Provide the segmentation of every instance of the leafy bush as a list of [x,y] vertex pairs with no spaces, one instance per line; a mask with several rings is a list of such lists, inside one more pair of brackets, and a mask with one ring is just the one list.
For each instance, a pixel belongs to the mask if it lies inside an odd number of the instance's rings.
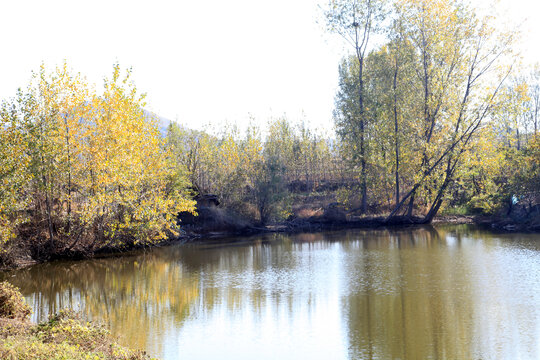
[[25,304],[22,296],[15,287],[3,281],[0,285],[0,303],[1,307],[0,320],[0,359],[20,359],[67,360],[89,359],[126,360],[144,360],[149,359],[145,352],[138,350],[130,350],[118,344],[105,327],[84,321],[74,311],[64,310],[50,317],[48,321],[38,325],[33,325],[27,320],[31,309]]
[[24,299],[18,289],[9,283],[5,281],[0,283],[0,316],[5,318],[14,319],[24,320],[28,318],[31,312],[30,307],[26,304]]

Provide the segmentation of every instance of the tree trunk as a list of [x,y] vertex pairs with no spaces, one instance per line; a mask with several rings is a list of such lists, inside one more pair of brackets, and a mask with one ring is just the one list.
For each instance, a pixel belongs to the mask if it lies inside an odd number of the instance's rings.
[[69,126],[67,120],[67,114],[64,117],[64,122],[66,130],[66,146],[67,150],[68,172],[68,187],[67,191],[68,191],[67,214],[67,233],[69,234],[71,227],[72,200],[71,197],[72,180],[71,165],[71,156],[69,136],[70,136],[69,131]]
[[364,98],[363,67],[363,56],[357,52],[357,58],[359,62],[359,87],[358,91],[359,103],[359,109],[360,123],[359,121],[360,129],[360,145],[361,167],[361,210],[364,215],[367,211],[367,176],[366,169],[365,146],[365,138],[364,105]]
[[436,199],[432,205],[430,209],[426,215],[423,220],[423,223],[431,223],[438,211],[443,202],[442,195],[444,193],[446,186],[443,185],[443,188],[441,188],[439,193]]
[[396,65],[394,73],[393,81],[394,101],[393,111],[394,111],[395,145],[395,159],[396,163],[395,174],[395,185],[396,207],[399,203],[400,196],[399,179],[399,132],[398,121],[397,98],[397,84],[398,68],[397,57],[396,59]]
[[52,211],[52,207],[50,202],[50,198],[48,192],[46,179],[45,175],[43,175],[43,179],[45,186],[45,194],[46,206],[47,218],[49,237],[49,245],[51,250],[55,249],[54,248],[54,234],[53,236],[54,231],[53,226],[51,213]]
[[[51,213],[52,211],[51,201],[48,190],[50,186],[45,171],[45,159],[42,153],[40,156],[41,163],[42,179],[43,185],[45,192],[46,210],[46,214],[48,226],[49,242],[49,246],[52,252],[54,248],[54,232]],[[43,130],[42,135],[43,137]]]
[[415,193],[413,193],[410,198],[410,199],[407,212],[407,217],[411,218],[413,214],[414,202],[415,197]]

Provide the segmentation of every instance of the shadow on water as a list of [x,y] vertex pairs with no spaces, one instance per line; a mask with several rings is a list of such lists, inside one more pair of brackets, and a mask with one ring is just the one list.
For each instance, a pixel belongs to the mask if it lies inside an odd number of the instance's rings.
[[290,235],[268,234],[247,239],[229,239],[197,244],[165,247],[134,255],[73,262],[53,262],[2,275],[21,289],[34,310],[34,321],[44,320],[50,313],[66,307],[78,309],[89,318],[103,321],[130,346],[145,348],[153,355],[165,358],[263,358],[438,359],[493,358],[540,358],[540,243],[538,235],[492,234],[467,226],[428,226],[397,230],[354,230]]

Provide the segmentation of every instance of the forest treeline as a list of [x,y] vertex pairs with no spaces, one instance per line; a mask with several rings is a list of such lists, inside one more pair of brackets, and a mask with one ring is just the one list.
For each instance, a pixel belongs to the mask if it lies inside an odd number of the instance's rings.
[[[444,204],[492,212],[505,196],[513,192],[523,195],[535,189],[512,189],[512,180],[503,174],[510,162],[514,165],[511,171],[524,173],[528,177],[538,179],[537,150],[539,71],[521,69],[515,52],[517,33],[499,28],[500,24],[493,16],[483,15],[464,1],[433,0],[359,1],[336,1],[330,1],[325,13],[329,31],[339,34],[353,51],[353,55],[344,59],[340,67],[340,87],[336,99],[335,124],[347,155],[359,168],[359,190],[363,212],[368,211],[368,205],[389,199],[388,193],[393,192],[394,201],[389,216],[400,214],[411,216],[415,212],[423,216],[425,222],[430,222]],[[386,40],[374,45],[371,40],[377,35]]]
[[[429,223],[440,211],[491,215],[508,211],[514,203],[527,204],[529,210],[539,202],[540,180],[540,160],[538,132],[538,118],[540,106],[540,66],[526,67],[521,65],[515,49],[518,33],[499,29],[497,19],[489,15],[482,16],[464,1],[382,0],[333,0],[324,10],[328,31],[339,35],[354,53],[344,57],[339,67],[339,88],[335,98],[334,123],[336,132],[334,136],[323,136],[306,127],[304,123],[294,123],[285,118],[275,119],[268,124],[264,140],[260,135],[261,130],[251,126],[243,135],[233,128],[214,135],[172,127],[169,133],[170,143],[174,144],[197,192],[218,194],[228,206],[264,220],[272,216],[280,218],[297,215],[293,206],[320,195],[362,215],[417,216]],[[375,36],[385,41],[372,42]]]
[[339,64],[339,88],[335,98],[334,122],[336,133],[327,136],[308,126],[309,119],[297,123],[284,117],[271,119],[266,126],[257,125],[257,118],[246,130],[227,125],[218,131],[194,130],[172,123],[163,137],[158,128],[157,119],[144,110],[144,99],[130,79],[130,71],[123,72],[117,64],[99,92],[80,75],[72,72],[66,64],[51,71],[42,66],[26,88],[20,89],[14,98],[3,101],[0,112],[0,237],[3,259],[23,249],[34,260],[74,253],[87,254],[104,249],[145,245],[175,236],[182,230],[176,215],[181,212],[194,212],[196,195],[215,194],[229,211],[259,224],[315,214],[318,208],[335,202],[354,215],[419,216],[429,223],[439,212],[496,214],[507,212],[514,203],[537,205],[540,192],[540,144],[538,114],[540,107],[540,67],[522,67],[514,51],[517,32],[499,30],[496,18],[481,15],[465,2],[440,0],[334,0],[323,9],[328,31],[340,35],[351,51]]

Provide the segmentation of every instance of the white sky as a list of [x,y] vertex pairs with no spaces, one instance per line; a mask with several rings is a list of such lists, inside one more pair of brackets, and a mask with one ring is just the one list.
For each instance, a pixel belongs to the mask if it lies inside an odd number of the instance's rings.
[[[177,1],[155,0],[140,1],[100,0],[87,1],[69,0],[0,0],[0,28],[1,40],[0,67],[0,100],[13,96],[17,88],[27,85],[32,70],[36,70],[42,61],[50,67],[67,60],[70,66],[88,77],[89,81],[101,87],[101,79],[111,73],[113,63],[117,61],[124,67],[133,67],[134,81],[140,90],[147,93],[148,108],[163,116],[193,128],[200,128],[208,122],[218,126],[225,121],[246,125],[250,114],[263,126],[271,116],[286,114],[292,120],[303,118],[311,127],[331,129],[333,101],[337,85],[337,68],[344,51],[337,38],[324,34],[323,27],[316,23],[319,12],[317,4],[326,0],[231,0]],[[520,23],[528,17],[523,26],[526,36],[525,60],[529,62],[540,60],[540,2],[536,0],[501,0],[501,12],[511,21]],[[491,0],[472,0],[489,4]]]

